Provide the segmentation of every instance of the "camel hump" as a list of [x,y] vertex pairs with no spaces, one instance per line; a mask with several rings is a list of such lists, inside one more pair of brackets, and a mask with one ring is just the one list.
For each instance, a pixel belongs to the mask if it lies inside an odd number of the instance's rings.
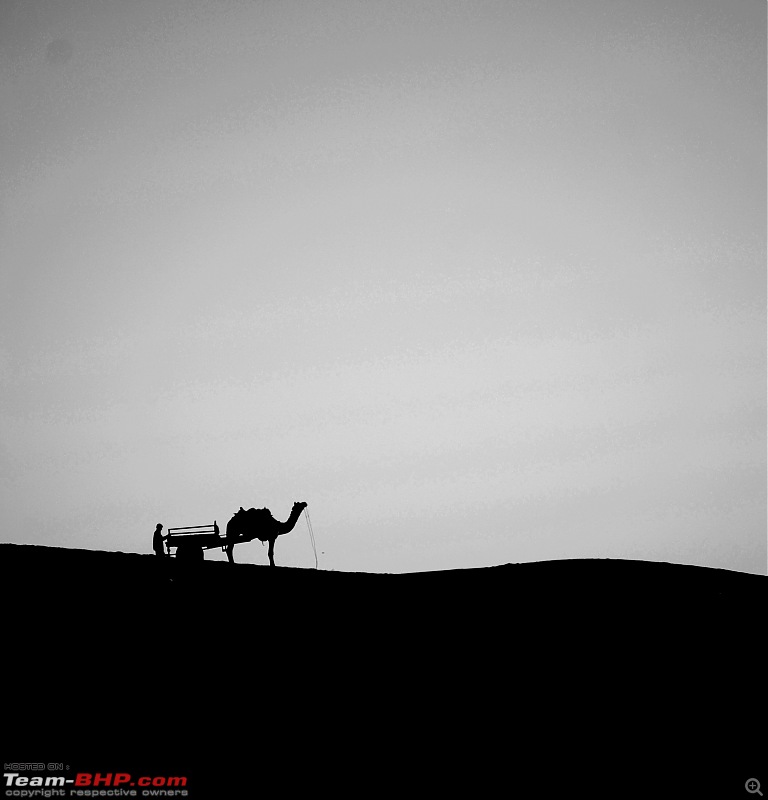
[[249,522],[252,523],[262,522],[272,518],[272,514],[268,508],[250,508],[246,510],[241,508],[234,516],[236,517],[240,517]]
[[261,509],[251,508],[246,510],[241,507],[233,516],[229,522],[236,521],[239,523],[257,526],[267,524],[273,519],[271,512],[268,508],[259,508]]

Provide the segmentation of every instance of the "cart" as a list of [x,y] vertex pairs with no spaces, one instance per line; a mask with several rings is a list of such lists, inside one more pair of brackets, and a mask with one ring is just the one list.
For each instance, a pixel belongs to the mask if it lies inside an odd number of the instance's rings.
[[[185,562],[198,562],[204,560],[204,551],[220,547],[226,553],[226,546],[233,543],[221,535],[217,524],[215,520],[213,524],[169,528],[165,542],[168,555]],[[175,548],[175,554],[171,553],[171,548]]]

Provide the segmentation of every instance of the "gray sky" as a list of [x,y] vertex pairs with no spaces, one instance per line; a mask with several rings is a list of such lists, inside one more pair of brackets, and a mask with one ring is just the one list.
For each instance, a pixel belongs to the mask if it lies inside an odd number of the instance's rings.
[[[227,521],[239,507],[267,506],[283,520],[295,499],[308,501],[321,569],[405,573],[560,558],[604,557],[667,561],[766,574],[766,4],[761,0],[534,0],[253,0],[3,0],[0,4],[0,449],[0,500],[5,541],[150,553],[153,528]],[[315,566],[307,525],[303,521],[276,545],[277,564]],[[267,564],[266,551],[256,542],[236,548],[237,561]]]

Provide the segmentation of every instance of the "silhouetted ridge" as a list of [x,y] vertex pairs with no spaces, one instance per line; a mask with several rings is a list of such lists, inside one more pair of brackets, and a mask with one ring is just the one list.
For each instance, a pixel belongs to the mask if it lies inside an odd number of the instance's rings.
[[417,618],[426,615],[433,626],[468,617],[477,626],[492,624],[513,615],[520,626],[543,614],[565,618],[584,613],[604,618],[629,613],[663,617],[688,610],[698,617],[709,613],[750,615],[752,604],[761,601],[766,584],[763,576],[688,565],[612,559],[577,559],[510,564],[481,568],[398,574],[341,572],[208,561],[183,568],[175,559],[159,559],[154,555],[0,543],[2,579],[6,594],[34,602],[42,586],[64,606],[82,601],[85,608],[102,609],[106,607],[151,616],[149,609],[182,605],[199,613],[225,609],[230,617],[252,621],[254,612],[308,617],[308,612],[334,614],[333,622],[353,615],[393,619],[399,615],[404,629],[417,627]]
[[[255,719],[257,733],[276,730],[291,770],[302,760],[293,727],[298,719],[317,728],[303,743],[328,743],[328,764],[339,762],[338,728],[345,734],[343,770],[353,763],[365,781],[373,780],[365,766],[372,753],[424,759],[430,751],[440,766],[450,747],[475,780],[476,764],[508,765],[511,757],[506,731],[519,723],[521,708],[538,708],[539,742],[549,756],[553,720],[568,718],[583,737],[599,703],[606,737],[618,729],[636,731],[646,753],[648,730],[694,720],[702,732],[725,731],[741,752],[752,740],[756,687],[762,685],[764,666],[753,645],[761,637],[765,577],[700,567],[636,561],[585,559],[499,565],[485,568],[404,574],[349,573],[205,561],[179,573],[173,560],[152,555],[2,544],[0,585],[16,631],[24,631],[6,665],[6,681],[22,705],[10,722],[46,720],[48,692],[40,692],[41,669],[69,667],[63,686],[75,705],[99,707],[118,698],[126,714],[146,723],[158,710],[222,714],[217,730]],[[679,757],[677,738],[669,756]],[[271,760],[271,748],[258,753]]]

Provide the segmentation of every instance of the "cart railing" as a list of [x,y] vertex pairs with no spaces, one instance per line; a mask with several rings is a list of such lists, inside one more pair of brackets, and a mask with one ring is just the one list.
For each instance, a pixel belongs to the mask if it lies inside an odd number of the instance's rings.
[[168,528],[165,542],[167,551],[170,557],[172,546],[178,549],[181,545],[198,547],[204,550],[225,546],[226,542],[225,538],[221,536],[217,523],[215,521],[211,524],[188,526],[183,526]]

